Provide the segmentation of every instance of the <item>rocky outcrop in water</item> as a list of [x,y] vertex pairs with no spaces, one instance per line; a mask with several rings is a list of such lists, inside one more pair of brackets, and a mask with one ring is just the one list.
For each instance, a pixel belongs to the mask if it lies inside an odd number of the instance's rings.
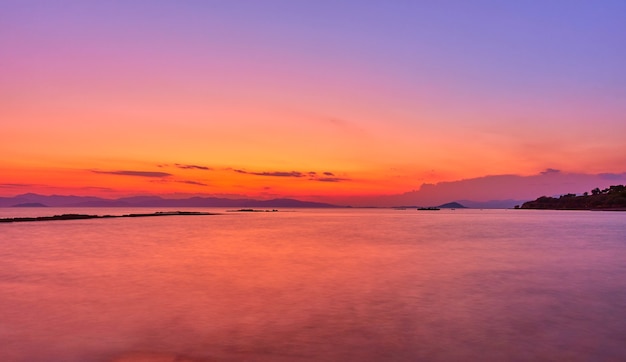
[[0,223],[23,222],[48,221],[73,220],[92,219],[117,218],[142,217],[171,216],[185,216],[208,215],[218,215],[213,213],[201,212],[177,211],[173,211],[171,212],[164,212],[146,213],[136,214],[114,215],[99,215],[77,214],[64,214],[51,216],[33,217],[0,218]]

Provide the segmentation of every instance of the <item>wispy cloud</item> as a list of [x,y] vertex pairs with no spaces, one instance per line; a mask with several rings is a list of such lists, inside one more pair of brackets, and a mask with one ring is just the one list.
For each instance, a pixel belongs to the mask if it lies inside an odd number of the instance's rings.
[[540,173],[543,175],[550,174],[552,174],[560,173],[560,170],[551,168],[548,168]]
[[175,165],[177,168],[184,169],[189,169],[208,170],[212,170],[212,168],[205,166],[189,164],[180,164],[176,163]]
[[170,179],[162,178],[154,178],[156,179],[149,180],[149,182],[159,184],[183,183],[186,184],[201,186],[208,186],[208,184],[199,181],[189,180],[179,180],[168,178]]
[[189,180],[178,180],[180,181],[175,181],[175,182],[188,184],[202,186],[209,186],[206,184],[201,182]]
[[316,178],[311,180],[322,182],[335,182],[348,181],[350,180],[345,178],[331,177],[325,177],[321,178]]
[[126,170],[110,171],[90,170],[91,172],[101,174],[107,174],[125,176],[147,177],[154,178],[160,178],[172,176],[172,174],[164,172],[144,171]]
[[244,170],[238,169],[234,169],[233,171],[241,174],[245,174],[261,176],[278,177],[293,177],[298,178],[303,177],[306,175],[304,173],[296,171],[291,171],[287,172],[283,171],[263,172],[249,172]]
[[322,172],[310,171],[306,172],[296,171],[273,171],[253,172],[240,169],[234,169],[230,168],[231,171],[242,174],[259,176],[280,177],[305,178],[310,181],[327,182],[336,182],[349,181],[350,179],[346,178],[336,177],[334,173],[328,171]]
[[368,132],[360,126],[360,122],[358,122],[338,117],[320,117],[319,121],[331,128],[346,135],[357,136],[359,137],[368,136]]
[[86,187],[80,187],[81,190],[88,190],[103,191],[107,191],[105,192],[111,191],[115,191],[115,189],[106,187],[84,186]]
[[607,180],[624,180],[626,177],[626,172],[624,173],[619,174],[611,173],[602,173],[598,175],[601,178]]
[[30,184],[12,183],[2,183],[1,185],[0,183],[0,188],[14,188],[25,187],[29,187],[40,186],[35,184]]

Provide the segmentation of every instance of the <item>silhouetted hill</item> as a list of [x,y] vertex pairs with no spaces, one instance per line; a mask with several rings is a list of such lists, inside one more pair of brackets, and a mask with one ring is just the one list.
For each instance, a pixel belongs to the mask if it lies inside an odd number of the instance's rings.
[[505,209],[512,208],[516,205],[522,204],[526,200],[515,200],[508,199],[504,200],[494,200],[484,201],[462,200],[458,201],[468,208],[481,209]]
[[127,197],[115,199],[107,199],[90,196],[81,196],[41,195],[30,193],[11,197],[4,197],[0,198],[0,207],[8,207],[21,204],[40,204],[52,207],[231,207],[235,208],[248,207],[265,207],[274,208],[279,207],[300,208],[331,208],[340,206],[325,203],[302,201],[294,199],[284,199],[286,198],[267,200],[243,199],[233,199],[210,197],[195,197],[179,199],[167,199],[156,196],[145,196]]
[[36,202],[34,203],[22,203],[11,206],[14,207],[46,207],[48,206],[41,203],[36,203]]
[[617,185],[601,190],[597,188],[588,193],[578,196],[574,194],[569,194],[563,195],[558,198],[543,196],[533,201],[526,202],[520,207],[523,209],[547,209],[590,210],[626,210],[626,187],[623,185]]
[[28,193],[12,197],[4,197],[0,198],[0,207],[9,207],[17,204],[32,203],[40,203],[52,207],[71,206],[76,203],[82,203],[91,201],[95,202],[96,201],[107,200],[101,198],[89,196],[81,196],[49,195],[41,195],[32,193]]
[[446,203],[438,206],[438,208],[467,208],[461,204],[457,202],[449,202],[451,203]]

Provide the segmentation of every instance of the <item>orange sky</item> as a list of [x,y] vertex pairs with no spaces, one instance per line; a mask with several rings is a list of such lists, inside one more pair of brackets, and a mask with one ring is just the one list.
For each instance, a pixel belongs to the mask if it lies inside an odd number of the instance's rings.
[[[335,7],[276,2],[261,10],[257,5],[175,4],[142,1],[129,5],[70,2],[64,7],[44,2],[29,6],[13,1],[1,4],[0,47],[4,53],[0,58],[0,196],[29,192],[113,196],[147,194],[247,195],[257,197],[285,196],[312,199],[325,196],[398,194],[419,188],[423,184],[502,174],[533,175],[549,168],[575,173],[620,173],[626,171],[626,89],[624,22],[614,15],[619,2],[603,9],[576,8],[563,15],[555,9],[518,5],[496,9],[444,9],[407,4],[363,6],[356,2]],[[428,13],[423,22],[414,21],[413,15]]]

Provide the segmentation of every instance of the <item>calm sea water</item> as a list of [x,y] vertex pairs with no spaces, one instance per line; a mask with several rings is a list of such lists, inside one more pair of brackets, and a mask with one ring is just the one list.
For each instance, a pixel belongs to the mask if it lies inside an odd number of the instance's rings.
[[[626,360],[626,213],[559,211],[498,210],[415,211],[417,210],[302,210],[273,213],[227,213],[215,216],[173,216],[154,218],[90,220],[0,224],[0,361],[438,361],[503,360],[587,361]],[[0,209],[0,217],[65,213],[119,214],[138,210]]]

